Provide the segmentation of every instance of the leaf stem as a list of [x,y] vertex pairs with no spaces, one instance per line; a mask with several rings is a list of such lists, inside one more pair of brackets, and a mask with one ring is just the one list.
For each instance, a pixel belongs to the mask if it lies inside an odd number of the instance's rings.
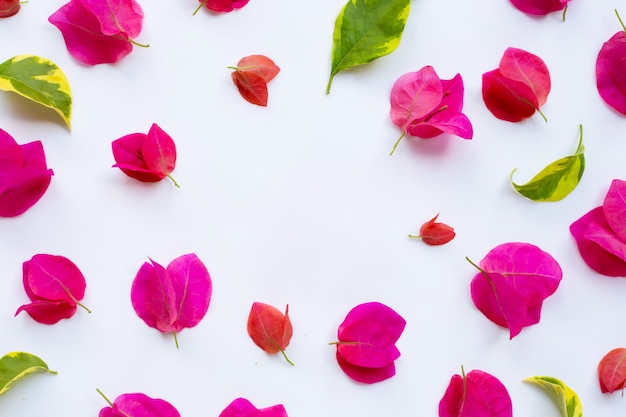
[[287,356],[284,350],[282,349],[280,349],[280,351],[284,358],[291,366],[295,366],[295,365]]
[[575,153],[576,155],[581,153],[584,151],[583,140],[583,128],[581,123],[579,126],[579,142]]
[[173,334],[174,339],[175,343],[177,349],[179,349],[179,345],[177,337],[177,332],[174,331]]
[[113,404],[105,395],[99,388],[96,388],[96,390],[105,400],[109,405],[109,406],[113,407]]
[[618,9],[614,9],[616,15],[624,31],[626,32],[626,27],[619,14],[617,10]]
[[192,15],[193,16],[195,16],[200,9],[206,4],[208,0],[203,0],[200,4],[195,10]]
[[330,93],[331,85],[335,74],[331,73],[331,74],[328,81],[326,92],[325,92],[327,96]]
[[239,70],[239,68],[234,66],[227,66],[227,69],[231,69],[237,71]]
[[566,12],[568,8],[568,5],[566,5],[563,10],[562,17],[562,21],[564,22],[565,20]]
[[537,107],[536,110],[542,117],[547,124],[548,121],[546,117],[541,110]]
[[393,147],[389,155],[392,156],[401,140],[406,134],[406,131],[403,131],[402,135],[398,138]]
[[414,235],[408,234],[408,237],[414,239],[422,239],[422,236],[418,235]]

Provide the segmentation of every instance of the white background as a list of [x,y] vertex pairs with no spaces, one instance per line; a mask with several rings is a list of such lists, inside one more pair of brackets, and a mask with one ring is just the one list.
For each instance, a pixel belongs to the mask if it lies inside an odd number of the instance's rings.
[[[434,416],[452,374],[479,368],[498,377],[508,387],[516,417],[558,416],[558,411],[543,391],[520,380],[537,374],[560,378],[580,395],[587,416],[623,416],[626,402],[619,393],[601,395],[595,368],[605,352],[626,344],[626,279],[602,277],[583,264],[568,225],[601,202],[613,178],[626,179],[626,119],[603,103],[595,88],[595,59],[603,43],[621,28],[613,9],[626,16],[626,2],[613,0],[572,0],[564,23],[559,12],[537,19],[519,12],[506,0],[414,0],[400,47],[394,53],[368,65],[336,75],[330,95],[324,95],[329,72],[333,24],[345,0],[253,0],[241,10],[219,16],[203,10],[192,18],[197,1],[143,0],[144,28],[137,41],[151,46],[137,49],[115,65],[84,66],[68,55],[61,33],[46,19],[65,2],[58,0],[30,0],[16,16],[0,21],[0,62],[20,54],[36,54],[56,62],[70,80],[74,103],[71,133],[55,113],[9,92],[0,94],[0,126],[21,143],[42,140],[54,178],[42,200],[20,217],[0,220],[0,354],[21,350],[41,356],[58,375],[31,375],[0,398],[0,416],[95,416],[106,404],[96,391],[98,387],[112,399],[121,393],[140,392],[170,401],[184,417],[217,416],[235,397],[244,396],[260,408],[282,403],[291,417],[336,416]],[[510,341],[508,331],[487,320],[472,304],[468,286],[475,272],[464,256],[478,262],[493,246],[510,241],[532,242],[555,257],[565,273],[558,291],[544,303],[542,320]],[[212,274],[214,292],[207,316],[197,327],[180,332],[178,351],[172,338],[146,326],[135,314],[130,303],[130,282],[148,256],[165,265],[177,256],[195,251]],[[465,85],[465,112],[474,126],[474,140],[445,136],[427,140],[405,137],[392,157],[388,154],[401,132],[389,119],[389,92],[397,77],[431,64],[443,79],[461,72]],[[341,372],[334,358],[337,327],[351,308],[367,300],[385,303],[407,319],[395,378],[373,385],[356,384]],[[518,124],[498,120],[483,106],[480,75],[497,67],[503,51],[511,45],[541,56],[551,71],[552,90],[543,109],[548,124],[538,115]],[[21,283],[21,264],[37,253],[63,254],[77,264],[88,280],[84,304],[93,309],[51,326],[35,323],[27,314],[13,315],[28,300]],[[177,143],[176,189],[168,179],[156,184],[139,183],[112,167],[111,141],[129,133],[146,131],[156,121]],[[514,193],[508,174],[517,166],[516,181],[522,184],[550,162],[575,152],[579,124],[583,124],[587,167],[579,187],[561,203],[534,203]],[[247,314],[254,300],[290,309],[295,334],[286,352],[296,365],[257,349],[246,333]],[[239,96],[226,67],[251,54],[267,54],[282,70],[270,84],[268,108],[251,105]],[[458,232],[448,245],[433,248],[406,236],[436,214]]]

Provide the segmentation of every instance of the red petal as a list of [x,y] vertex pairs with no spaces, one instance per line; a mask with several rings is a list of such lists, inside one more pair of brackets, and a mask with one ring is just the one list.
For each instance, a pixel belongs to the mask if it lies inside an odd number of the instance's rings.
[[526,84],[503,77],[497,69],[483,74],[482,80],[482,91],[483,99],[488,109],[499,119],[512,122],[518,122],[533,115],[538,107],[537,98],[531,89]]
[[140,181],[147,182],[156,182],[166,177],[161,173],[152,171],[148,166],[145,160],[142,152],[144,143],[147,139],[147,135],[142,133],[134,133],[122,137],[112,142],[112,149],[114,158],[116,162],[113,166],[121,169],[127,175]]
[[620,389],[624,389],[626,382],[626,348],[616,348],[607,353],[600,361],[598,367],[598,374],[601,392],[606,393],[611,393]]
[[385,366],[378,368],[363,367],[352,364],[344,359],[337,350],[336,358],[339,365],[346,375],[356,381],[368,384],[371,384],[383,381],[394,376],[396,372],[394,363],[393,362]]
[[144,140],[141,153],[149,170],[160,177],[164,177],[170,174],[175,168],[177,154],[175,144],[172,138],[156,124],[153,124]]
[[267,84],[263,78],[257,74],[241,71],[234,71],[231,75],[233,81],[237,87],[242,97],[250,103],[262,106],[267,106],[268,96]]
[[20,0],[0,0],[0,18],[10,17],[18,13],[20,9]]
[[270,305],[258,302],[254,302],[249,315],[247,326],[248,334],[256,345],[269,354],[273,354],[285,349],[289,343],[292,333],[292,327],[288,315],[288,308],[285,315],[274,307]]
[[223,13],[233,11],[234,9],[238,9],[244,7],[250,0],[198,0],[202,2],[206,1],[205,6],[210,10]]
[[20,306],[14,315],[16,315],[23,311],[30,315],[31,318],[40,323],[45,324],[54,324],[63,319],[72,317],[76,312],[77,308],[76,304],[70,304],[64,301],[56,301],[38,300],[28,304]]
[[562,10],[566,7],[569,0],[511,0],[511,3],[519,10],[526,13],[533,15],[545,15],[551,12]]
[[267,83],[269,82],[279,73],[280,69],[271,59],[263,55],[251,55],[241,59],[237,65],[237,70],[249,73],[253,73],[259,76]]
[[521,49],[509,47],[505,50],[499,66],[500,75],[506,78],[524,83],[532,90],[537,100],[537,107],[541,107],[546,102],[551,86],[551,82],[549,72],[547,67],[543,60],[537,56]]

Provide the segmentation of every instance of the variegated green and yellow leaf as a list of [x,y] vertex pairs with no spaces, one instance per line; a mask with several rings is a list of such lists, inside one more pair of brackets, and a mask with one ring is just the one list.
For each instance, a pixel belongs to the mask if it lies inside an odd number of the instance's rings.
[[527,183],[522,185],[516,184],[512,179],[515,169],[511,174],[511,182],[515,190],[522,195],[534,201],[558,201],[563,199],[573,191],[579,183],[584,171],[585,166],[584,147],[582,143],[582,126],[580,126],[580,138],[576,152],[572,155],[556,160],[544,168]]
[[38,357],[29,353],[23,352],[11,352],[0,358],[0,395],[4,394],[9,389],[18,381],[24,377],[34,373],[44,372],[56,374],[56,372],[50,370],[45,362]]
[[69,83],[65,75],[57,65],[48,59],[33,55],[18,55],[0,64],[0,90],[14,92],[30,100],[52,109],[61,116],[69,128],[71,128],[72,100]]
[[398,47],[409,15],[410,7],[410,0],[349,0],[336,18],[333,36],[332,58],[331,71],[326,93],[329,93],[334,76],[338,73],[349,68],[367,63],[392,52]]
[[563,382],[553,377],[545,376],[536,376],[524,379],[524,381],[539,385],[553,400],[556,404],[562,416],[563,417],[582,417],[582,404],[577,394]]

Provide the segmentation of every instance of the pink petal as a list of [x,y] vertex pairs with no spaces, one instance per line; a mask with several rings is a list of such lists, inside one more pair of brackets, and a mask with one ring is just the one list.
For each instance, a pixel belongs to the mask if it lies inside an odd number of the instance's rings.
[[522,328],[526,325],[527,308],[526,301],[508,282],[508,281],[503,275],[495,273],[489,273],[487,278],[483,273],[479,272],[474,277],[471,283],[471,297],[476,307],[490,320],[496,324],[509,329],[511,339],[521,332]]
[[[226,12],[230,12],[234,10],[234,9],[238,9],[244,7],[250,0],[207,0],[206,3],[206,7],[210,10],[223,13]],[[201,2],[205,0],[199,0]]]
[[13,137],[0,128],[0,177],[5,176],[9,174],[22,166],[24,161],[22,150]]
[[393,123],[404,130],[412,120],[422,118],[436,109],[440,107],[443,95],[443,90],[442,83],[432,66],[426,66],[416,72],[404,74],[397,79],[392,88],[390,98],[391,107],[390,114]]
[[477,370],[472,370],[465,377],[465,382],[462,376],[457,374],[453,375],[446,391],[439,404],[439,417],[512,417],[512,404],[510,396],[504,385],[495,377],[483,371]]
[[179,413],[173,405],[164,400],[151,398],[141,393],[131,393],[118,396],[113,403],[113,407],[105,407],[99,412],[99,417],[180,417]]
[[615,179],[612,182],[604,200],[603,207],[604,215],[607,222],[612,230],[622,241],[626,241],[626,181]]
[[283,405],[281,404],[277,404],[279,405],[276,405],[264,408],[258,410],[258,412],[257,416],[260,417],[288,417],[287,413]]
[[537,98],[531,89],[524,83],[503,77],[497,69],[483,74],[482,80],[482,95],[486,106],[496,118],[507,121],[514,122],[520,121],[533,115],[538,107]]
[[340,338],[344,327],[349,326],[357,322],[368,323],[368,322],[384,324],[391,335],[397,339],[399,338],[404,329],[406,322],[399,314],[389,307],[379,302],[369,302],[358,305],[350,310],[343,322],[339,327],[338,332]]
[[132,283],[131,290],[131,301],[137,315],[150,327],[155,328],[163,332],[173,331],[172,325],[176,319],[177,309],[175,292],[170,281],[166,270],[158,263],[151,261],[152,265],[146,262],[141,267]]
[[100,23],[100,28],[102,33],[108,36],[114,36],[122,33],[126,33],[128,37],[133,38],[138,37],[142,29],[144,15],[141,6],[134,0],[71,0],[80,3],[84,8],[88,10],[97,18]]
[[256,407],[248,400],[244,398],[237,398],[230,403],[219,415],[218,417],[257,417],[258,411]]
[[472,139],[473,135],[473,128],[468,118],[462,113],[451,114],[446,110],[435,115],[427,122],[417,122],[408,126],[406,130],[408,135],[423,138],[430,138],[446,133],[455,135],[465,139]]
[[153,124],[144,140],[142,147],[142,155],[149,170],[161,177],[169,175],[174,169],[176,161],[176,148],[174,142],[171,137],[156,124]]
[[533,15],[545,15],[551,12],[562,10],[567,6],[567,3],[571,0],[511,0],[511,3],[518,9],[523,12]]
[[33,319],[39,323],[46,324],[54,324],[63,319],[70,318],[76,313],[77,307],[75,303],[70,303],[62,301],[35,300],[29,304],[23,305],[19,307],[15,314],[17,316],[20,312],[25,311]]
[[[608,276],[622,276],[626,277],[626,261],[607,250],[606,247],[611,247],[611,230],[604,216],[604,212],[602,207],[597,207],[587,213],[570,225],[570,232],[575,239],[581,256],[587,265],[598,273]],[[613,239],[618,241],[612,243],[619,246],[619,241],[618,237],[614,235]],[[605,237],[600,240],[601,235]],[[598,239],[602,244],[598,244]]]
[[[506,78],[524,83],[532,90],[537,99],[537,107],[541,107],[546,102],[548,94],[551,88],[551,84],[549,72],[547,67],[543,60],[537,56],[521,49],[509,47],[505,51],[501,60],[499,68],[501,75]],[[559,4],[560,0],[556,0]]]
[[395,365],[393,362],[385,366],[378,368],[374,368],[357,366],[347,361],[340,355],[339,351],[337,351],[336,356],[339,365],[346,375],[355,381],[370,384],[377,383],[390,378],[396,374]]
[[116,162],[113,166],[121,169],[127,175],[138,180],[145,182],[158,182],[166,176],[159,172],[153,172],[148,166],[143,155],[143,145],[147,141],[148,135],[141,133],[134,133],[122,137],[112,142],[112,149],[114,158]]
[[600,95],[605,102],[617,111],[626,115],[626,62],[623,58],[626,54],[626,33],[623,31],[619,31],[612,36],[608,41],[604,43],[598,55],[596,62],[596,76],[597,88]]
[[396,348],[395,343],[398,339],[397,335],[389,332],[384,323],[371,322],[367,321],[357,321],[341,328],[341,332],[337,349],[342,358],[354,365],[363,367],[374,368],[379,368],[388,365],[400,357],[400,351]]
[[460,113],[463,107],[464,91],[464,86],[462,78],[460,74],[456,74],[451,80],[441,80],[443,92],[443,98],[441,102],[441,106],[447,106],[449,113]]
[[167,271],[171,280],[171,285],[175,293],[175,299],[174,304],[177,308],[176,319],[172,325],[172,331],[179,331],[185,328],[190,328],[196,326],[202,319],[205,315],[208,309],[212,292],[212,283],[208,270],[198,257],[194,254],[186,254],[175,259],[167,266]]
[[[21,166],[16,167],[17,159],[12,163],[6,163],[7,171],[3,172],[0,171],[0,217],[14,217],[23,213],[37,202],[43,195],[50,184],[53,171],[47,168],[43,147],[41,141],[35,141],[19,147],[22,154]],[[12,153],[15,151],[7,150]]]
[[44,254],[38,254],[33,256],[30,260],[23,263],[23,281],[24,287],[31,300],[39,300],[62,301],[75,306],[77,301],[83,300],[86,287],[86,282],[82,273],[76,265],[71,261],[63,256]]
[[51,15],[48,20],[61,31],[69,53],[75,58],[84,64],[91,65],[116,62],[132,52],[132,45],[129,41],[128,34],[122,32],[114,36],[107,35],[102,32],[101,24],[98,18],[78,0],[72,0]]

